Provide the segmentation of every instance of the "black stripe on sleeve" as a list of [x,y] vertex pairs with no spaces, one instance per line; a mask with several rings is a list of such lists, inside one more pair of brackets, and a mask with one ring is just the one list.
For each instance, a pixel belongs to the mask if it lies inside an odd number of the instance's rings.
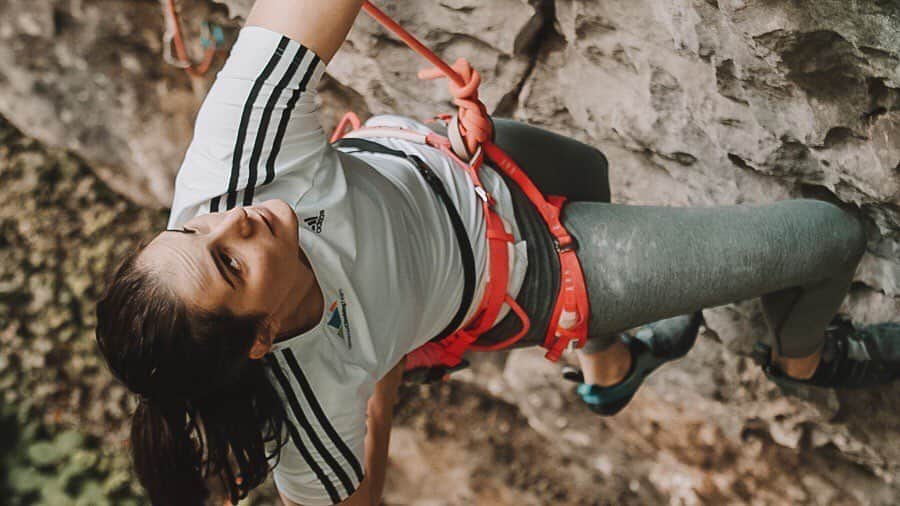
[[282,93],[296,72],[306,51],[304,45],[299,47],[286,71],[274,88],[267,102],[262,114],[256,136],[249,164],[249,176],[242,204],[246,206],[252,205],[257,178],[257,172],[260,158],[265,142],[265,138],[274,108]]
[[250,119],[256,99],[262,87],[280,60],[289,41],[286,36],[282,36],[277,48],[260,74],[255,81],[246,101],[243,110],[239,126],[232,159],[232,168],[228,187],[227,204],[227,209],[233,208],[236,203],[236,192],[245,140]]
[[[309,464],[311,468],[325,488],[332,502],[336,504],[342,500],[337,490],[304,444],[300,434],[296,427],[288,420],[286,420],[288,429],[295,444],[305,461]],[[305,421],[298,402],[291,388],[289,380],[281,369],[275,357],[271,355],[267,355],[265,359],[279,382],[292,409],[297,416],[302,425]],[[311,438],[315,444],[317,440],[314,435]]]
[[356,456],[349,448],[331,424],[317,400],[312,389],[309,384],[295,357],[290,349],[285,349],[283,354],[291,370],[298,381],[307,400],[320,424],[334,444],[351,466],[358,480],[362,482],[363,476],[363,472],[359,462]]
[[285,420],[288,429],[295,444],[304,459],[311,464],[315,473],[322,482],[332,502],[336,504],[341,502],[341,498],[333,484],[329,481],[327,477],[315,461],[309,451],[303,443],[299,432],[292,422]]
[[316,69],[320,60],[318,56],[314,53],[305,74],[298,86],[294,91],[285,108],[280,119],[279,124],[273,144],[266,166],[267,172],[264,184],[268,184],[274,179],[275,173],[274,162],[279,153],[284,135],[293,110],[302,93],[306,91],[308,83]]
[[[356,489],[346,472],[339,464],[332,454],[326,448],[307,418],[293,390],[288,383],[285,389],[287,397],[297,419],[311,441],[313,445],[341,482],[348,495],[351,495]],[[273,368],[279,375],[285,376],[276,363]]]

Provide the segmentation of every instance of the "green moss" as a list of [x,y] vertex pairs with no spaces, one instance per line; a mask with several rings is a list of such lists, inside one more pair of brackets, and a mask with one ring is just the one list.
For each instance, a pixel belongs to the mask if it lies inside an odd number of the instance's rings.
[[[71,429],[54,432],[53,428],[32,421],[20,426],[20,413],[5,404],[0,411],[0,429],[4,435],[2,442],[2,467],[8,470],[0,484],[0,491],[3,495],[5,504],[89,505],[96,506],[126,502],[137,504],[142,500],[138,489],[128,486],[134,480],[127,471],[121,469],[125,463],[115,457],[102,452],[99,439]],[[114,472],[110,469],[120,469]]]

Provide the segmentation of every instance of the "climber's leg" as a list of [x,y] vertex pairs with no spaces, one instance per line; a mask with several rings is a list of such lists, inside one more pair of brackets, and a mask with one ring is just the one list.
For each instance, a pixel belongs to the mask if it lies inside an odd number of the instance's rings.
[[582,382],[592,385],[596,385],[604,387],[614,385],[621,382],[631,370],[633,360],[628,340],[615,334],[608,336],[589,338],[583,347],[576,352],[583,376]]
[[684,208],[633,206],[575,202],[565,207],[564,221],[578,241],[591,304],[590,335],[609,335],[650,321],[761,295],[778,356],[794,359],[816,356],[822,346],[825,328],[842,301],[865,246],[865,236],[859,221],[836,206],[815,200],[794,200],[765,205],[748,205],[705,208]]
[[[597,149],[569,138],[519,122],[495,118],[495,142],[514,159],[545,194],[560,194],[572,200],[608,202],[610,197],[606,158]],[[590,335],[587,344],[578,354],[583,367],[584,378],[578,371],[567,376],[582,383],[597,384],[619,381],[632,367],[631,354],[634,347],[652,350],[654,354],[641,357],[638,366],[646,374],[663,363],[686,353],[694,341],[699,323],[695,317],[675,323],[654,322],[638,333],[647,340],[629,340],[614,333]],[[531,317],[532,329],[520,344],[540,344],[545,336],[559,280],[558,258],[545,224],[528,200],[512,185],[511,192],[516,209],[516,220],[527,242],[529,263],[525,283],[517,299]],[[518,330],[517,323],[508,318],[481,339],[487,344],[508,336]],[[610,406],[592,403],[592,397],[583,395],[582,399],[595,411],[604,412]],[[617,403],[623,405],[628,402],[620,397]]]
[[589,145],[544,129],[510,119],[500,118],[493,118],[495,137],[495,143],[508,154],[527,173],[529,177],[544,194],[553,195],[562,195],[573,201],[610,202],[610,191],[607,160],[601,151]]
[[791,200],[764,205],[743,205],[697,208],[634,206],[576,202],[566,206],[563,221],[579,242],[578,254],[584,269],[592,308],[590,334],[603,336],[658,319],[763,295],[765,312],[773,333],[778,354],[788,357],[802,357],[815,352],[822,344],[823,331],[845,295],[866,243],[860,221],[836,206],[817,200]]

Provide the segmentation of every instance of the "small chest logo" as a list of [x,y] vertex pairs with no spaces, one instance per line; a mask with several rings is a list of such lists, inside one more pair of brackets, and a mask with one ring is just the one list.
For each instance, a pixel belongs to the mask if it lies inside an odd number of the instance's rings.
[[351,332],[346,312],[346,303],[343,290],[338,290],[339,297],[331,303],[328,307],[329,316],[328,317],[327,326],[335,330],[338,336],[345,341],[348,348],[352,348]]
[[304,223],[313,231],[318,234],[321,233],[325,218],[325,210],[321,210],[317,216],[308,217],[303,219]]

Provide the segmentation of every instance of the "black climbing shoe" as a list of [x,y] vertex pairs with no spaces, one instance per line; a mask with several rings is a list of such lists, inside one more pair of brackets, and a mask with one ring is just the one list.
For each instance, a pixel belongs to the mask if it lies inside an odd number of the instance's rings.
[[579,383],[576,391],[582,400],[595,413],[607,416],[616,414],[628,404],[644,380],[655,370],[664,363],[683,357],[693,347],[700,326],[703,321],[702,314],[698,312],[693,314],[679,316],[651,323],[639,329],[633,337],[623,334],[619,336],[630,348],[632,359],[631,370],[620,383],[606,387],[585,384],[582,372],[572,367],[564,368],[563,378]]
[[822,360],[811,378],[803,380],[793,378],[784,373],[771,358],[771,348],[763,343],[757,343],[752,356],[770,379],[782,386],[797,385],[808,385],[829,388],[866,388],[887,384],[900,376],[900,323],[883,323],[871,325],[860,329],[855,328],[850,321],[843,318],[836,318],[826,329]]

